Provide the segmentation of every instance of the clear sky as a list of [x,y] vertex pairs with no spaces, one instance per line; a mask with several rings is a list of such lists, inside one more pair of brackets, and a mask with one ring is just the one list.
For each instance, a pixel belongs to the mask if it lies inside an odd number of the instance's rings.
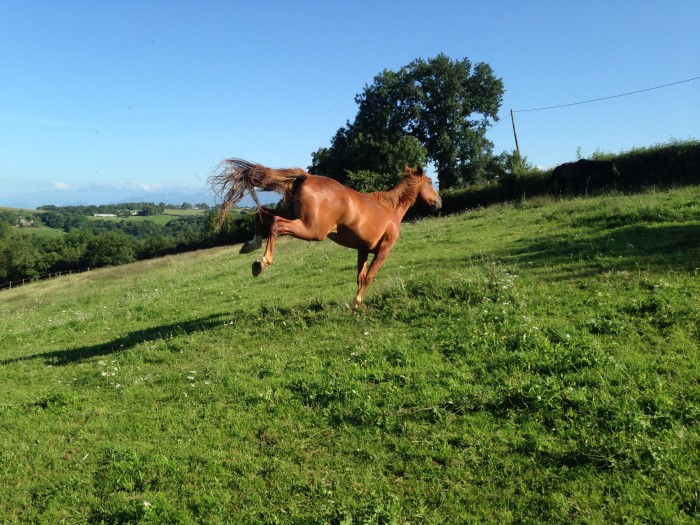
[[[334,133],[357,113],[354,97],[384,69],[396,70],[417,58],[429,59],[443,52],[451,58],[489,63],[506,87],[500,122],[487,133],[497,152],[515,149],[509,111],[571,103],[640,90],[700,76],[700,0],[567,1],[381,1],[158,1],[0,0],[0,196],[36,189],[75,189],[86,185],[130,183],[150,187],[202,187],[212,168],[224,157],[237,156],[275,167],[309,166],[312,152],[329,144]],[[586,156],[598,149],[611,152],[677,139],[700,138],[700,80],[634,95],[558,109],[515,113],[521,151],[532,163],[546,167],[576,158],[577,147]]]

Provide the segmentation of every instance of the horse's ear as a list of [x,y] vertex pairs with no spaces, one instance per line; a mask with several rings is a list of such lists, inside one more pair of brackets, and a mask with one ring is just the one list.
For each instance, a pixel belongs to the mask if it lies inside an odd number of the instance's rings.
[[421,176],[423,176],[424,172],[423,167],[419,165],[416,170],[416,175]]

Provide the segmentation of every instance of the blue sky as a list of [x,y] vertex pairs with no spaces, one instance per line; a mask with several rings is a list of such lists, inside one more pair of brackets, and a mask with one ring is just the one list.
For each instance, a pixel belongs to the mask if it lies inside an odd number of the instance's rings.
[[[508,118],[488,131],[496,152],[515,149],[509,112],[611,96],[700,76],[700,1],[670,1],[388,1],[271,1],[258,3],[238,1],[62,1],[0,0],[0,197],[34,189],[63,191],[93,184],[130,184],[149,188],[202,187],[212,168],[224,157],[236,156],[273,166],[309,166],[312,152],[329,144],[334,133],[357,113],[354,97],[384,69],[396,70],[418,58],[428,59],[442,52],[452,58],[489,63],[506,86],[501,115]],[[555,110],[515,113],[521,150],[531,163],[547,167],[576,158],[577,147],[587,156],[597,149],[613,152],[675,139],[700,138],[700,80],[629,96]]]

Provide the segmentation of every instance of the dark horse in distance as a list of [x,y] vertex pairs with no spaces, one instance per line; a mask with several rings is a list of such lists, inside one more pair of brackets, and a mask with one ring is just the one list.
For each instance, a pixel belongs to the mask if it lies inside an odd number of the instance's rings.
[[[261,247],[264,225],[271,222],[266,248],[262,259],[253,263],[252,272],[255,277],[272,264],[275,242],[279,235],[289,235],[303,240],[320,241],[327,237],[340,245],[357,250],[357,293],[353,304],[356,310],[362,302],[364,293],[387,258],[400,233],[400,224],[407,211],[419,198],[435,209],[441,208],[442,201],[430,178],[425,175],[422,168],[406,168],[404,179],[396,186],[387,192],[360,193],[343,185],[334,179],[310,174],[298,168],[275,169],[236,158],[223,160],[209,179],[210,186],[223,200],[219,225],[223,224],[227,210],[241,200],[247,191],[258,204],[255,237],[243,246],[240,252],[247,252]],[[257,199],[256,188],[283,194],[285,204],[278,210],[261,207]],[[368,268],[369,254],[374,256]]]
[[613,161],[603,161],[582,159],[575,162],[564,163],[558,166],[554,169],[550,178],[547,184],[547,188],[553,191],[561,196],[565,191],[568,183],[574,185],[575,191],[579,192],[583,183],[586,196],[587,194],[589,185],[592,181],[603,184],[621,176]]

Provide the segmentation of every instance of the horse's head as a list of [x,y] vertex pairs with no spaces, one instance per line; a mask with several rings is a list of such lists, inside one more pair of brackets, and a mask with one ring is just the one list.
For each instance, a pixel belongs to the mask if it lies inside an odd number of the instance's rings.
[[433,186],[432,180],[425,174],[423,168],[419,166],[419,167],[415,169],[406,166],[406,175],[416,178],[414,180],[421,179],[418,183],[419,186],[418,197],[420,199],[430,206],[435,210],[441,209],[442,201],[440,196]]

